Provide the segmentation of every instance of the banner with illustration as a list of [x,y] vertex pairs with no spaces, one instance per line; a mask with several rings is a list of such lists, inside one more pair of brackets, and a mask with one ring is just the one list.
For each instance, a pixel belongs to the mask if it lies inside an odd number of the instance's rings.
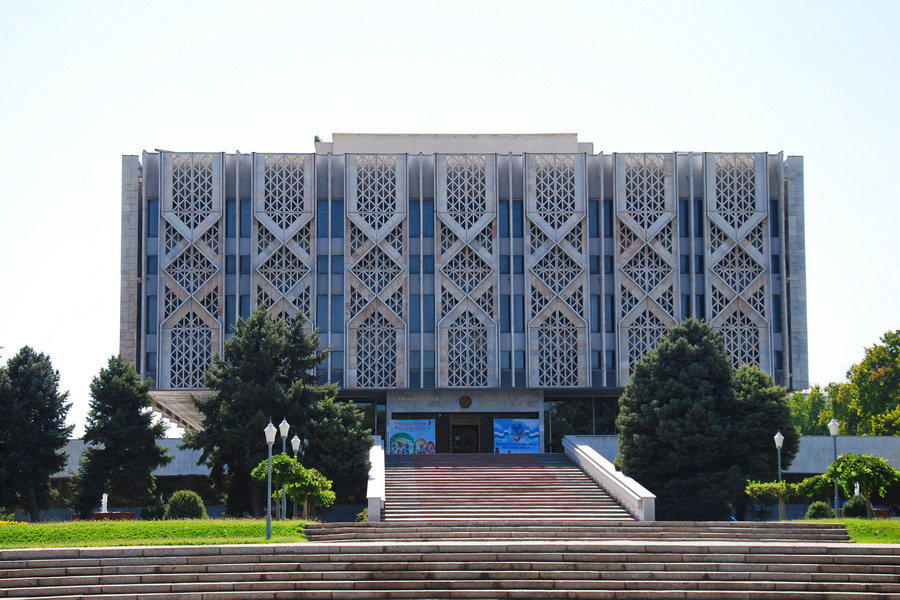
[[503,454],[512,453],[541,453],[540,419],[494,419],[494,452]]
[[389,454],[435,454],[435,419],[422,420],[390,420],[388,434],[390,442]]

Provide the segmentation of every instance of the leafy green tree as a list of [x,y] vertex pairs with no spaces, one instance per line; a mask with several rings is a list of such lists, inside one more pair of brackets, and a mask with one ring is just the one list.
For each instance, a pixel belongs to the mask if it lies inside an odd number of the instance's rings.
[[824,473],[819,475],[808,477],[796,484],[796,495],[808,499],[815,499],[824,498],[826,502],[833,503],[834,479],[827,477]]
[[878,456],[847,453],[839,456],[837,460],[831,465],[824,475],[832,481],[837,477],[844,491],[849,496],[853,496],[855,485],[859,485],[861,495],[865,498],[869,519],[874,517],[871,501],[872,497],[883,497],[888,486],[900,480],[900,471],[889,465],[885,459]]
[[69,393],[59,393],[59,374],[52,366],[49,357],[26,346],[10,359],[0,378],[0,406],[4,407],[0,425],[0,505],[7,507],[23,505],[33,521],[40,521],[40,510],[48,506],[51,496],[49,477],[64,468],[67,460],[64,450],[73,427],[65,425],[65,418],[72,404],[66,402]]
[[287,321],[275,319],[264,308],[258,308],[246,321],[240,320],[235,324],[233,337],[226,341],[224,355],[215,357],[203,380],[215,393],[207,398],[195,398],[195,406],[204,415],[203,430],[185,433],[184,446],[201,451],[201,463],[208,465],[217,488],[226,493],[226,510],[229,515],[260,514],[260,488],[251,477],[250,472],[267,454],[263,431],[267,423],[285,418],[291,425],[291,432],[310,441],[303,460],[337,483],[339,494],[346,499],[362,495],[367,477],[367,459],[372,437],[362,429],[362,413],[352,405],[335,404],[336,385],[316,385],[315,366],[326,358],[327,352],[320,351],[318,334],[305,332],[305,319],[301,313]]
[[669,330],[656,347],[635,365],[629,382],[620,398],[617,422],[620,454],[616,464],[625,472],[657,495],[657,515],[660,520],[679,519],[702,520],[727,518],[731,512],[730,503],[744,488],[744,479],[735,456],[734,432],[730,420],[736,406],[731,365],[720,337],[707,323],[694,319],[688,319]]
[[855,385],[849,382],[832,383],[825,387],[828,398],[827,408],[820,414],[819,423],[827,429],[827,424],[833,418],[839,422],[840,426],[839,435],[860,435],[861,429],[861,419],[857,407],[857,401],[858,391]]
[[141,504],[150,499],[155,488],[154,470],[169,463],[173,458],[157,441],[165,436],[166,428],[164,423],[158,420],[154,423],[149,381],[140,381],[134,367],[114,355],[92,381],[90,387],[91,402],[83,439],[86,445],[80,461],[78,474],[73,478],[73,507],[84,518],[88,518],[93,508],[99,505],[102,494],[107,491],[114,501],[128,505]]
[[820,420],[821,415],[825,412],[828,404],[827,397],[819,385],[811,387],[808,393],[797,391],[788,398],[793,424],[799,431],[801,435],[829,435],[827,425]]
[[[294,459],[283,453],[273,456],[272,479],[273,497],[280,499],[282,487],[286,487],[287,496],[298,505],[303,505],[303,514],[304,518],[308,517],[310,507],[327,507],[333,504],[336,497],[332,489],[332,482],[315,469],[306,468]],[[268,472],[268,460],[264,459],[251,473],[252,478],[261,481],[266,481]]]

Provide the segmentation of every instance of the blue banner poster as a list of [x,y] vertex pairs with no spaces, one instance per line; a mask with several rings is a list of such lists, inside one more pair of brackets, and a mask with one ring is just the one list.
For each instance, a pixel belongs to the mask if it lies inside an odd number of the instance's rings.
[[435,454],[435,420],[391,420],[389,424],[390,454]]
[[540,419],[494,419],[494,452],[503,454],[512,453],[541,453]]

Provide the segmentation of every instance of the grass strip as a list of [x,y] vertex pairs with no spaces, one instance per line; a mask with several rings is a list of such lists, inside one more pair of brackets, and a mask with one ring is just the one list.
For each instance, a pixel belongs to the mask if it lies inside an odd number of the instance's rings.
[[844,523],[852,542],[861,543],[877,543],[900,544],[900,519],[873,519],[851,518],[835,519],[801,520],[805,522],[818,523]]
[[[0,528],[0,548],[92,546],[221,544],[265,543],[266,521],[259,519],[197,519],[199,520],[135,521],[93,521],[53,522],[19,525],[5,525]],[[273,521],[271,542],[307,542],[306,536],[302,532],[304,521]]]

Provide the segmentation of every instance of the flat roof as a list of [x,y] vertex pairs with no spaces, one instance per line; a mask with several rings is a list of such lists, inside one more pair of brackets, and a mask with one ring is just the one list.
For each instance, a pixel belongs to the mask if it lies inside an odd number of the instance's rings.
[[393,153],[426,154],[481,153],[492,154],[536,152],[541,153],[567,153],[592,152],[593,144],[580,144],[575,133],[523,134],[380,134],[334,133],[330,144],[326,142],[317,142],[317,152],[330,151],[336,154],[355,153]]

